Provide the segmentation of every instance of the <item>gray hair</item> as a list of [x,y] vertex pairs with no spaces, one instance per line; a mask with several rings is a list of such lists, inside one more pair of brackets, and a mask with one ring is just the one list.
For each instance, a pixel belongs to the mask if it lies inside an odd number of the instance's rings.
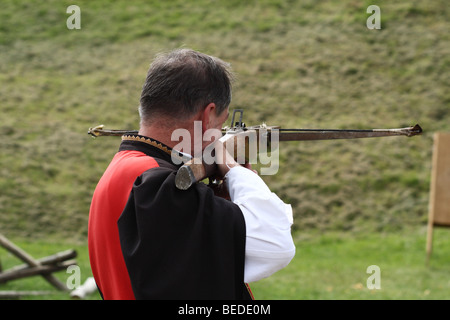
[[203,109],[210,103],[216,103],[217,115],[228,107],[231,101],[231,85],[233,81],[233,75],[229,64],[220,59],[189,49],[178,49],[165,54],[157,55],[150,67],[141,94],[139,110],[141,121],[147,122],[162,116],[167,116],[177,119],[185,119]]

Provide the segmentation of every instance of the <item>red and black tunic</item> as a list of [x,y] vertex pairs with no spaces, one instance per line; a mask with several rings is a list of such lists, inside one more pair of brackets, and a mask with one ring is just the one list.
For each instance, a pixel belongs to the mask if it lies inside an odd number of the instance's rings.
[[244,275],[245,240],[246,235],[244,218],[238,206],[227,200],[215,196],[212,190],[200,182],[185,192],[175,187],[175,175],[178,168],[171,160],[171,149],[154,140],[140,136],[124,136],[119,150],[100,180],[94,193],[90,211],[88,240],[91,266],[95,280],[104,299],[247,299],[251,297],[243,281]]

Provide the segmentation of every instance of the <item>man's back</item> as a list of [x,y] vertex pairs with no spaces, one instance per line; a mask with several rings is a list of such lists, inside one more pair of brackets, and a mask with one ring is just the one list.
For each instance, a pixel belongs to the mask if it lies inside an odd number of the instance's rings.
[[250,298],[248,290],[243,281],[245,248],[245,221],[238,206],[226,200],[214,196],[213,191],[201,183],[187,192],[176,189],[174,179],[178,167],[171,162],[170,150],[153,140],[134,136],[124,138],[118,153],[114,158],[98,185],[94,194],[90,215],[89,236],[89,245],[91,264],[94,276],[104,299],[245,299]]

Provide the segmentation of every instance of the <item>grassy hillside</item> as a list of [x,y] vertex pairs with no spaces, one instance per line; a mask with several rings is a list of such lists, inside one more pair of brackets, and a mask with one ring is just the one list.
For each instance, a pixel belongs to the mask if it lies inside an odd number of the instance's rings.
[[[68,30],[66,9],[73,1],[47,1],[1,0],[0,5],[0,92],[1,99],[0,146],[0,231],[17,237],[86,239],[89,203],[95,186],[118,146],[119,138],[92,139],[85,133],[89,127],[100,124],[113,128],[133,129],[138,127],[137,107],[141,88],[150,60],[158,52],[184,46],[218,56],[231,63],[238,75],[231,108],[245,108],[246,123],[309,128],[383,128],[408,126],[419,122],[425,131],[422,137],[290,143],[281,145],[280,169],[277,175],[264,177],[273,190],[294,206],[296,230],[336,230],[356,233],[370,231],[395,231],[405,227],[423,225],[427,217],[431,162],[432,135],[435,131],[450,131],[449,92],[449,39],[450,11],[446,1],[276,1],[76,1],[81,10],[81,30]],[[366,7],[377,3],[381,9],[381,30],[368,30]]]

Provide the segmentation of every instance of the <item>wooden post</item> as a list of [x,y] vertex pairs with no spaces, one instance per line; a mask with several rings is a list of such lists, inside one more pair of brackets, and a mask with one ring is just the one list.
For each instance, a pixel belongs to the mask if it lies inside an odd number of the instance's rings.
[[[7,239],[7,238],[0,233],[0,245],[2,246],[17,257],[22,260],[31,267],[40,267],[43,265],[38,261],[37,261],[27,253]],[[54,276],[48,273],[47,274],[43,273],[45,274],[41,274],[46,280],[59,290],[64,291],[68,291],[67,286],[60,281]]]
[[47,295],[53,293],[49,291],[0,291],[0,299],[20,299],[20,297],[25,296],[30,296]]
[[430,192],[429,213],[427,231],[427,239],[426,250],[427,256],[426,263],[428,264],[432,252],[433,230],[433,226],[443,226],[450,227],[450,133],[435,133],[434,138],[431,179]]
[[9,269],[2,273],[0,273],[0,284],[8,281],[15,280],[26,277],[37,275],[49,274],[53,272],[67,269],[69,266],[77,264],[75,260],[70,260],[62,262],[56,265],[42,265],[34,267],[22,267]]

